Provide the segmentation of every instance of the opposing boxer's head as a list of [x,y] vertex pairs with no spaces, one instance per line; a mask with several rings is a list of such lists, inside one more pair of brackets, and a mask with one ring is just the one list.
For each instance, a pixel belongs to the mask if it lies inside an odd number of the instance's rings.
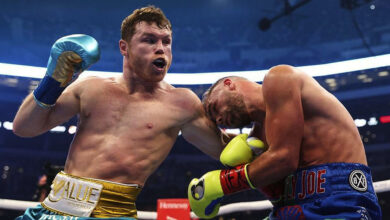
[[248,112],[244,102],[244,95],[239,92],[236,88],[235,82],[242,80],[246,80],[245,78],[236,76],[231,76],[222,78],[210,87],[204,94],[202,100],[204,108],[208,117],[218,125],[235,128],[240,128],[246,125],[250,124],[251,120]]

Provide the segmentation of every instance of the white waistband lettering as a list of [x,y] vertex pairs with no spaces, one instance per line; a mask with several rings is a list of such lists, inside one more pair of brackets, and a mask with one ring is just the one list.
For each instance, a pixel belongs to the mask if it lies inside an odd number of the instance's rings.
[[75,178],[59,173],[54,179],[52,184],[50,193],[47,198],[43,201],[43,205],[44,205],[53,210],[58,212],[63,213],[74,216],[85,217],[89,217],[96,206],[99,200],[103,185],[98,183],[88,181]]

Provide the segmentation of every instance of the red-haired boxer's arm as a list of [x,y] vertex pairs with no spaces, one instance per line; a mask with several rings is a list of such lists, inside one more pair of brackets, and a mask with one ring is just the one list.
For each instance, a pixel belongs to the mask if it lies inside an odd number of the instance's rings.
[[271,69],[264,79],[263,86],[264,101],[266,106],[265,131],[269,149],[251,163],[248,168],[248,175],[254,186],[261,187],[277,181],[293,172],[297,169],[299,161],[300,149],[303,133],[304,118],[303,113],[301,99],[301,89],[302,83],[292,67],[284,65],[280,65]]
[[54,127],[63,123],[67,121],[79,112],[80,106],[78,95],[76,93],[78,86],[77,86],[79,79],[77,81],[71,84],[61,95],[57,101],[54,107],[45,109],[37,105],[34,99],[32,94],[28,95],[20,107],[14,119],[13,124],[13,130],[16,135],[24,137],[31,137],[39,135],[49,130]]
[[182,134],[185,139],[205,153],[211,156],[215,159],[219,159],[219,156],[227,142],[229,141],[230,137],[219,129],[211,120],[207,118],[200,100],[194,93],[188,90],[186,96],[187,102],[191,103],[188,111],[192,114],[190,118],[181,128]]
[[13,129],[14,133],[20,136],[27,137],[32,137],[44,133],[53,127],[66,121],[78,111],[79,107],[79,103],[72,89],[65,89],[78,77],[80,73],[99,60],[100,56],[100,51],[98,43],[93,37],[81,34],[75,34],[62,37],[55,42],[51,49],[46,71],[45,75],[35,90],[26,99],[22,104],[15,117]]

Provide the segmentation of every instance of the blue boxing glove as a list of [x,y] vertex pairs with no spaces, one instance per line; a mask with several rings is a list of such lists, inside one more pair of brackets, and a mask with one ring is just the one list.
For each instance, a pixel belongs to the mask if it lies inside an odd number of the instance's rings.
[[36,89],[34,90],[33,95],[35,100],[38,105],[44,108],[48,108],[54,106],[57,99],[61,95],[65,88],[79,76],[78,75],[100,59],[100,51],[98,43],[93,37],[81,34],[75,34],[60,38],[52,46],[47,66],[47,70],[45,75]]

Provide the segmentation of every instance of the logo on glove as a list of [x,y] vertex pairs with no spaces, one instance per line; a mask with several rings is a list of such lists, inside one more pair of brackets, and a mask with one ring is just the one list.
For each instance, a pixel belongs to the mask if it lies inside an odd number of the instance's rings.
[[197,200],[199,200],[203,198],[204,192],[204,181],[202,178],[197,184],[192,186],[191,189],[191,193],[193,198]]

